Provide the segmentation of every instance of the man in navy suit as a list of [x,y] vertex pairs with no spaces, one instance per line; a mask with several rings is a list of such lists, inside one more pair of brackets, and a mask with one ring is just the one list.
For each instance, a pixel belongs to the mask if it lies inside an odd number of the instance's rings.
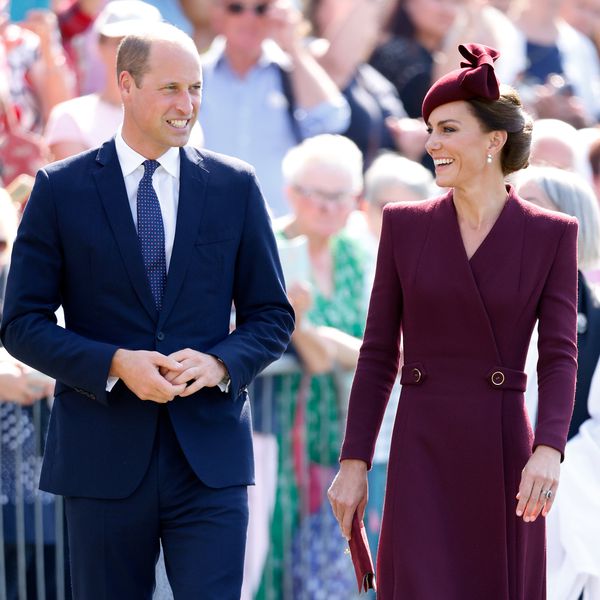
[[[293,312],[287,300],[267,210],[252,169],[241,161],[185,147],[200,106],[202,79],[198,53],[191,39],[172,26],[161,24],[142,35],[126,36],[118,52],[117,69],[125,117],[117,136],[99,148],[56,163],[39,172],[14,247],[1,334],[9,353],[58,380],[40,484],[41,488],[65,496],[74,596],[86,600],[134,600],[152,597],[155,564],[162,541],[168,575],[176,600],[238,600],[240,593],[247,518],[246,486],[254,481],[250,417],[246,387],[257,373],[284,351],[293,328]],[[63,305],[66,328],[57,327],[54,313]],[[229,332],[232,301],[236,310],[236,328]]]

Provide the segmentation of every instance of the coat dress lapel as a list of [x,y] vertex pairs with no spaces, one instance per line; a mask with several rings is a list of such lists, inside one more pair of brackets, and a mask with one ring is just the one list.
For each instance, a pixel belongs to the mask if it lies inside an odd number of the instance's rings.
[[[459,226],[457,215],[451,192],[444,204],[453,232],[454,241],[452,245],[456,247],[454,254],[461,256],[458,262],[464,281],[468,283],[468,289],[472,298],[474,316],[479,322],[478,326],[485,330],[486,336],[491,343],[494,350],[496,364],[503,364],[503,359],[498,342],[497,334],[492,323],[499,322],[495,313],[497,309],[503,310],[502,296],[507,294],[512,298],[515,290],[508,290],[506,286],[511,286],[512,282],[519,281],[519,277],[515,278],[514,269],[519,268],[523,237],[523,220],[518,218],[519,212],[513,189],[509,187],[509,195],[503,208],[492,227],[469,260],[467,256]],[[486,289],[493,290],[493,294],[486,294]],[[510,310],[510,301],[503,307]]]
[[[430,230],[420,259],[429,267],[417,269],[418,287],[426,285],[432,289],[418,291],[419,304],[430,297],[432,304],[425,312],[440,323],[435,328],[447,331],[452,336],[464,337],[465,333],[469,331],[471,347],[479,348],[478,355],[492,364],[497,364],[499,360],[495,339],[488,315],[465,251],[452,198],[450,191],[442,200],[433,215]],[[455,314],[450,321],[447,315],[439,314],[439,294],[446,296],[448,305],[460,307],[460,314]]]
[[525,232],[525,219],[513,189],[509,187],[509,194],[505,205],[492,228],[469,262],[470,270],[474,287],[477,291],[482,310],[485,314],[489,329],[495,341],[499,364],[505,364],[507,352],[502,343],[505,336],[503,331],[494,329],[494,323],[497,329],[499,324],[514,323],[518,316],[515,312],[514,298],[519,298],[524,291],[521,271],[523,263]]

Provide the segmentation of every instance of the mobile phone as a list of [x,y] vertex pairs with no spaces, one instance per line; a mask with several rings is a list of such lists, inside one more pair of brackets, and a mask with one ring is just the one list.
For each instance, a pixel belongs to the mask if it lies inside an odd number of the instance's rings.
[[36,9],[43,9],[47,10],[50,9],[50,0],[9,0],[9,7],[10,21],[15,22],[25,21],[28,11]]

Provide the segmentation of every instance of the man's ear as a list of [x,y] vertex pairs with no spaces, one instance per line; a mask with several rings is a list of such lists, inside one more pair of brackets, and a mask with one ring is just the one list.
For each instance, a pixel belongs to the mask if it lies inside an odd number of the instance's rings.
[[128,71],[120,71],[118,80],[119,86],[122,93],[129,94],[133,85],[135,85],[134,79]]

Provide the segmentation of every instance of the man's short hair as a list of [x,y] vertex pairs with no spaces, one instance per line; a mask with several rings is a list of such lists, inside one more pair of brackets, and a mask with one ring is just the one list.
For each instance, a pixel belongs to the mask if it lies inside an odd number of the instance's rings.
[[197,49],[192,39],[185,32],[170,24],[162,22],[150,25],[145,32],[128,35],[121,41],[117,54],[117,79],[124,70],[130,73],[137,87],[141,86],[143,76],[150,70],[148,65],[151,46],[154,41],[169,41],[183,46],[187,46],[197,53]]

